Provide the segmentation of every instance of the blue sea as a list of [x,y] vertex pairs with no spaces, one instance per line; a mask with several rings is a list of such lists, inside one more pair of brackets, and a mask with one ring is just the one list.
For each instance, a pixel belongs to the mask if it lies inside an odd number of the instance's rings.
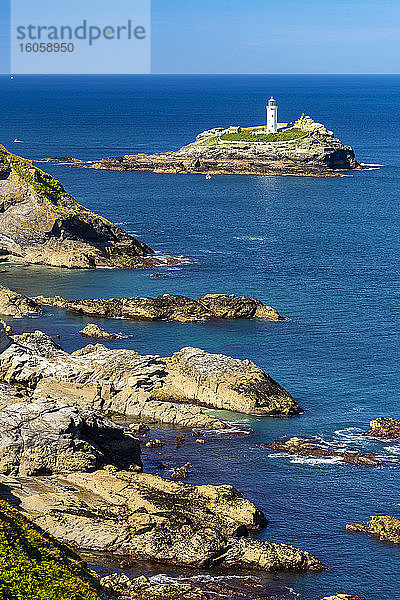
[[[334,593],[358,594],[370,600],[399,599],[400,548],[365,535],[345,533],[345,523],[366,523],[372,514],[400,515],[400,443],[371,441],[359,435],[377,415],[399,417],[399,305],[400,76],[273,76],[188,76],[30,77],[0,78],[0,143],[24,157],[67,156],[88,159],[131,153],[173,150],[192,141],[197,133],[214,126],[262,124],[265,101],[273,93],[279,104],[279,121],[291,121],[304,112],[334,131],[342,141],[353,146],[359,160],[374,167],[335,178],[224,176],[178,175],[88,170],[53,164],[39,165],[57,178],[84,205],[116,222],[160,253],[185,257],[184,264],[166,269],[167,278],[151,278],[148,270],[120,271],[116,270],[74,271],[37,267],[6,265],[1,282],[26,294],[61,295],[68,298],[135,296],[175,293],[195,297],[212,292],[252,295],[277,308],[288,320],[276,323],[253,321],[219,321],[194,324],[140,322],[117,320],[97,323],[129,336],[108,346],[133,348],[140,352],[168,355],[186,345],[253,360],[290,391],[307,412],[301,416],[285,420],[223,414],[249,430],[249,436],[235,438],[210,434],[202,447],[189,440],[170,457],[178,464],[191,460],[191,483],[231,483],[262,508],[270,522],[259,538],[289,543],[310,550],[331,567],[321,574],[257,574],[277,600],[316,600]],[[384,454],[390,461],[380,468],[364,468],[340,463],[275,455],[255,444],[293,435],[315,436],[333,444]],[[75,333],[91,319],[48,309],[43,317],[14,322],[17,330],[41,329],[52,335],[60,334],[63,347],[70,352],[86,343]],[[144,469],[154,471],[156,461],[148,460]],[[163,432],[173,440],[174,431]],[[152,572],[166,573],[162,566]]]

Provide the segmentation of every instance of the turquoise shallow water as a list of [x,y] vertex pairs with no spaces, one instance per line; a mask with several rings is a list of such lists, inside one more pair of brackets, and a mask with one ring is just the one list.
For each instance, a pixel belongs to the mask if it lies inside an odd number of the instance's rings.
[[[149,271],[102,270],[77,272],[38,267],[8,266],[0,281],[27,294],[61,295],[70,298],[178,293],[196,297],[207,292],[225,292],[252,295],[277,308],[289,320],[278,323],[246,321],[188,324],[96,320],[110,329],[129,335],[125,341],[109,342],[110,347],[127,346],[146,353],[169,354],[187,344],[256,361],[289,390],[307,411],[304,415],[286,421],[231,415],[252,431],[246,438],[213,438],[201,447],[188,443],[178,450],[177,464],[188,459],[194,464],[189,482],[233,483],[264,510],[271,523],[259,537],[294,544],[311,550],[332,567],[322,574],[272,576],[269,584],[276,597],[315,600],[334,592],[359,593],[369,600],[398,599],[399,548],[362,535],[345,534],[345,522],[366,522],[371,514],[400,514],[399,476],[400,444],[373,442],[356,436],[374,416],[400,416],[398,359],[399,239],[398,235],[400,164],[398,108],[400,96],[400,76],[158,76],[148,77],[0,78],[0,107],[7,116],[1,127],[1,142],[11,150],[31,158],[64,154],[89,159],[132,152],[174,149],[188,142],[200,131],[215,125],[250,124],[263,119],[263,101],[273,93],[279,100],[281,120],[292,120],[303,111],[324,122],[339,138],[354,146],[359,160],[384,166],[332,179],[217,176],[212,177],[88,171],[57,165],[45,165],[81,203],[119,223],[158,251],[186,257],[188,264],[168,269],[168,278],[151,278]],[[314,435],[333,442],[385,454],[393,460],[387,467],[372,469],[271,456],[267,450],[258,448],[255,443],[291,435]],[[59,334],[67,351],[85,344],[75,333],[90,319],[50,309],[42,318],[19,321],[15,328],[42,329],[52,335]],[[152,470],[156,464],[148,460],[146,468]],[[24,141],[13,145],[14,137]]]

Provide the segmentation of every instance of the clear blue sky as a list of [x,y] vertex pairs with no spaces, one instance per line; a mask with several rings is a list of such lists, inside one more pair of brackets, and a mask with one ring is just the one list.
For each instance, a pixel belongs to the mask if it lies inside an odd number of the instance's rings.
[[[400,0],[161,0],[152,0],[152,70],[156,73],[400,73]],[[8,56],[7,27],[9,0],[0,0],[0,72],[7,72]],[[92,10],[99,14],[108,1],[102,0],[86,0],[88,19]],[[68,3],[54,1],[54,11],[68,19]],[[120,58],[129,62],[129,55]]]

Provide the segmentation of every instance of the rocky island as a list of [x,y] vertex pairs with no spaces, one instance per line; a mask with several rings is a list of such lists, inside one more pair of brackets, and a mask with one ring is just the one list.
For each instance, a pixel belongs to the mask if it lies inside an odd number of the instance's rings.
[[155,259],[153,250],[144,243],[136,239],[105,218],[94,213],[77,202],[62,186],[56,179],[35,167],[31,161],[12,154],[0,145],[0,256],[2,260],[71,268],[92,268],[104,266],[126,268],[151,267],[162,264],[161,259]]
[[207,294],[203,297],[194,300],[181,295],[163,294],[155,298],[145,297],[131,297],[104,299],[89,299],[67,300],[59,296],[53,297],[38,296],[30,301],[38,305],[47,305],[63,309],[69,312],[104,318],[121,318],[144,321],[152,321],[163,320],[184,322],[188,323],[202,320],[217,319],[244,319],[253,318],[274,321],[283,320],[277,310],[270,306],[264,305],[260,300],[248,297],[224,294]]
[[97,169],[132,171],[151,171],[159,173],[197,173],[209,175],[218,174],[325,176],[338,176],[337,170],[362,168],[356,159],[353,148],[344,144],[330,131],[323,125],[303,114],[298,120],[280,127],[276,133],[267,133],[266,127],[217,127],[200,133],[193,142],[176,151],[168,151],[151,155],[139,154],[112,157],[88,163],[69,158],[69,164]]

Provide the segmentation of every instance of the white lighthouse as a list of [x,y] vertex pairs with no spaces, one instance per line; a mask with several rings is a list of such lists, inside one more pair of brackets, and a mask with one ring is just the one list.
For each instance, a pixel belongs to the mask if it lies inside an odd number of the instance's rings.
[[266,107],[266,117],[267,133],[277,133],[277,116],[278,108],[275,99],[271,96]]

